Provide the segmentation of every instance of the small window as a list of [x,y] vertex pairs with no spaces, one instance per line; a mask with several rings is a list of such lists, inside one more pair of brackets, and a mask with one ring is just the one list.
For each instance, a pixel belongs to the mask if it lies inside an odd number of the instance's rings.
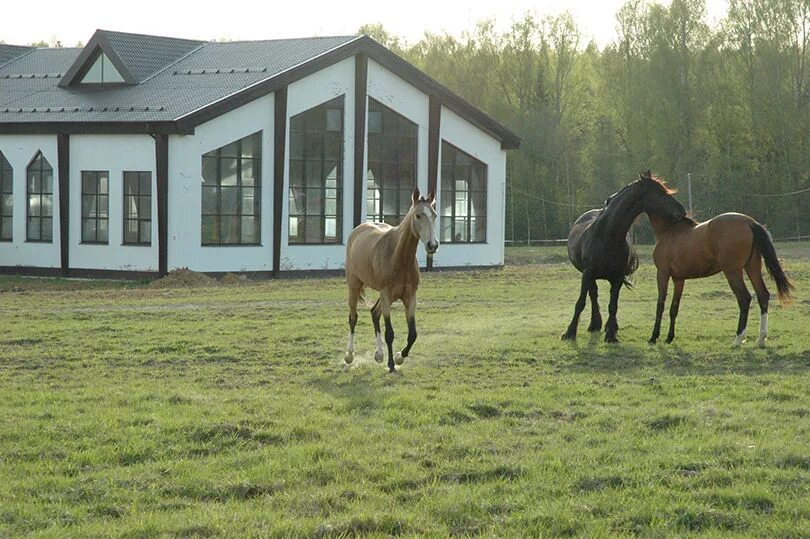
[[10,164],[0,151],[0,241],[12,241],[13,211],[13,170]]
[[82,171],[81,175],[82,183],[82,229],[81,242],[86,243],[92,243],[107,244],[109,235],[109,173],[105,171]]
[[125,80],[114,66],[106,54],[101,51],[97,58],[82,79],[80,83],[123,83]]
[[442,141],[441,194],[441,213],[440,217],[441,241],[445,243],[477,243],[486,242],[487,165],[445,141]]
[[201,229],[202,245],[260,245],[261,209],[261,131],[202,155],[202,180]]
[[151,172],[145,172],[124,172],[123,176],[124,184],[124,234],[123,243],[129,245],[151,245],[152,219]]
[[44,242],[53,242],[53,170],[50,164],[40,151],[36,156],[27,169],[27,241]]

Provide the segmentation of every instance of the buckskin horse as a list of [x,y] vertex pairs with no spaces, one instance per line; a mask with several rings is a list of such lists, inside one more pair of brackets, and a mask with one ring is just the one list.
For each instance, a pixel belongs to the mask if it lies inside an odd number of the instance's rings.
[[[348,289],[349,323],[350,329],[347,350],[344,356],[345,363],[350,364],[354,358],[354,334],[357,321],[357,304],[366,286],[380,292],[380,296],[371,310],[376,339],[375,361],[381,362],[384,356],[379,318],[384,317],[389,372],[396,372],[395,365],[401,365],[409,353],[417,337],[415,318],[416,294],[420,279],[416,250],[420,241],[424,242],[428,255],[434,254],[439,246],[435,229],[436,216],[434,194],[430,193],[427,198],[421,197],[418,187],[412,193],[412,206],[400,224],[394,227],[384,223],[362,223],[353,230],[348,239],[345,272]],[[394,356],[393,351],[394,332],[390,317],[391,303],[400,299],[405,306],[408,329],[407,345]]]
[[576,303],[573,317],[565,333],[560,337],[564,340],[575,340],[580,315],[586,304],[586,295],[590,295],[592,310],[588,331],[596,332],[602,329],[602,319],[599,309],[597,279],[607,280],[610,284],[609,316],[605,328],[605,342],[617,342],[618,323],[617,319],[618,299],[622,285],[631,286],[629,278],[638,266],[638,258],[628,238],[628,231],[637,217],[642,213],[659,216],[664,220],[679,221],[686,215],[683,206],[670,194],[674,192],[648,172],[639,174],[639,178],[608,198],[604,208],[591,210],[585,213],[576,220],[569,235],[567,244],[569,257],[574,266],[582,273],[580,294]]
[[675,336],[675,324],[685,280],[709,276],[723,272],[737,300],[739,309],[739,319],[734,345],[741,345],[745,337],[749,308],[752,297],[745,284],[743,277],[744,270],[755,290],[761,313],[758,345],[763,348],[768,332],[768,309],[770,294],[766,287],[762,273],[763,260],[770,275],[776,283],[779,299],[782,304],[789,304],[794,286],[787,277],[777,257],[773,243],[766,229],[751,217],[740,213],[724,213],[700,224],[689,216],[674,222],[652,215],[648,216],[657,240],[653,256],[657,271],[658,297],[654,327],[649,343],[655,343],[659,336],[662,317],[670,279],[675,283],[670,310],[670,328],[665,342],[671,343]]

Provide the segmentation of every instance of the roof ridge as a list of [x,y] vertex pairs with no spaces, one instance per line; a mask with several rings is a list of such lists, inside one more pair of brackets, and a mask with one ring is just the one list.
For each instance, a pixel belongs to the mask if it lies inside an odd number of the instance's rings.
[[246,43],[262,43],[282,41],[293,41],[333,39],[340,38],[353,38],[362,37],[358,34],[347,34],[343,35],[320,36],[308,37],[279,38],[263,39],[257,39],[249,40],[251,39],[226,41],[209,41],[205,43],[216,45],[241,44]]
[[13,47],[27,48],[29,49],[19,56],[14,57],[10,59],[4,63],[0,63],[0,69],[5,67],[18,60],[36,51],[38,49],[35,47],[30,47],[14,45],[9,45]]
[[186,59],[193,54],[199,51],[206,46],[210,42],[201,42],[199,45],[181,57],[176,59],[174,62],[170,63],[142,80],[139,84],[145,83],[160,74],[169,69],[173,66],[182,61]]
[[182,38],[167,36],[151,34],[128,32],[117,31],[113,30],[97,29],[96,32],[102,32],[106,34],[112,34],[132,36],[154,38],[166,39],[176,41],[181,41],[201,43],[207,43],[203,40],[186,38]]

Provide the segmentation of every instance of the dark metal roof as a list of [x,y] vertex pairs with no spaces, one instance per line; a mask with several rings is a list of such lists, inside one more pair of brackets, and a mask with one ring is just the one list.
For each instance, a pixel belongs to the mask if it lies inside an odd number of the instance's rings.
[[[504,126],[368,37],[349,36],[234,42],[205,42],[98,30],[83,49],[13,47],[19,55],[4,64],[0,60],[0,133],[101,132],[141,132],[192,133],[197,125],[341,60],[362,52],[426,93],[438,96],[445,105],[500,140],[504,148],[517,148],[521,140]],[[101,49],[106,53],[126,82],[106,85],[77,83]],[[4,50],[11,46],[0,46],[0,59]]]
[[17,46],[12,45],[0,44],[0,66],[16,58],[17,58],[30,51],[33,50],[33,47]]

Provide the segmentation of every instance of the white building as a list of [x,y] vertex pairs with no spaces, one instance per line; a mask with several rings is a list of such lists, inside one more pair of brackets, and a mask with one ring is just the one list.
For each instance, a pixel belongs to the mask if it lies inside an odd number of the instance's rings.
[[271,274],[300,270],[338,270],[344,265],[345,241],[353,227],[366,219],[397,223],[408,207],[412,188],[436,192],[441,247],[431,264],[436,267],[491,266],[503,264],[506,150],[517,148],[521,141],[512,132],[370,38],[361,36],[213,43],[98,30],[83,49],[48,49],[0,45],[0,272],[65,275],[163,274],[180,266],[204,272],[251,272]]

